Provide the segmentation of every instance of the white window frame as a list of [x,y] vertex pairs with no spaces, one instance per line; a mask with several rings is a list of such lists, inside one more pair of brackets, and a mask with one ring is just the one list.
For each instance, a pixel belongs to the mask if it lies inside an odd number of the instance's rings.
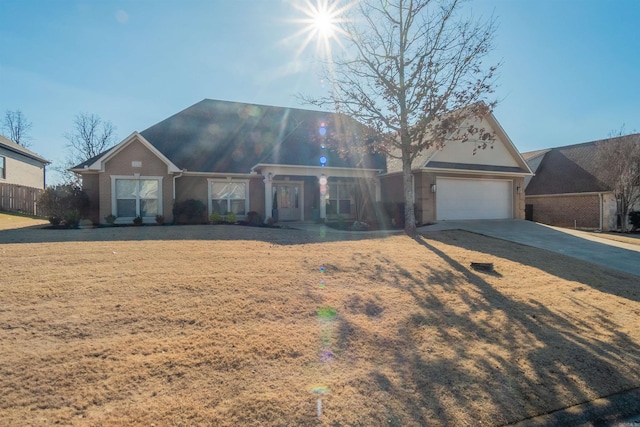
[[[335,200],[336,204],[336,212],[330,215],[347,215],[351,216],[353,214],[352,210],[353,202],[352,192],[355,182],[349,181],[336,181],[328,183],[329,189],[329,198],[325,199],[329,202]],[[345,214],[345,213],[340,212],[340,201],[344,201],[349,199],[350,212]],[[335,198],[331,195],[331,187],[335,186],[336,192]],[[347,199],[341,193],[341,189],[346,190],[347,194]]]
[[6,180],[6,168],[7,164],[6,157],[4,156],[0,156],[0,160],[2,160],[2,172],[0,175],[0,179]]
[[223,183],[227,184],[232,183],[245,183],[245,215],[237,215],[238,218],[244,219],[249,211],[250,203],[250,179],[219,178],[208,178],[207,188],[208,196],[207,198],[208,202],[208,215],[211,215],[213,213],[212,192],[212,183]]
[[[159,176],[141,176],[136,174],[132,176],[118,175],[111,175],[111,197],[112,215],[117,216],[117,206],[116,183],[117,180],[156,180],[158,183],[158,215],[164,215],[163,210],[163,197],[162,199],[163,192],[162,185],[163,177]],[[134,217],[117,217],[115,223],[118,224],[129,224],[133,222]],[[143,217],[143,222],[152,223],[156,221],[155,217]],[[136,203],[136,211],[139,212],[139,197]]]

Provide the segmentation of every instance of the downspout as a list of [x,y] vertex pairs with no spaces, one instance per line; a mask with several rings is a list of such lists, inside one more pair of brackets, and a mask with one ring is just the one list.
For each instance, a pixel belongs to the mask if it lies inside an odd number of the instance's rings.
[[173,183],[172,194],[174,203],[175,203],[176,197],[176,179],[182,177],[184,172],[184,170],[183,170],[178,174],[173,176]]
[[598,193],[599,199],[599,231],[603,231],[603,195],[602,193]]

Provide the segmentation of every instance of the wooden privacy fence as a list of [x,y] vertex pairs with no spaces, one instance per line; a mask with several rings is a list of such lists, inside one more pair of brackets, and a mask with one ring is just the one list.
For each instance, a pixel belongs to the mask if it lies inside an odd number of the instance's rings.
[[0,211],[13,211],[31,215],[38,215],[38,200],[43,190],[35,188],[12,184],[0,183]]

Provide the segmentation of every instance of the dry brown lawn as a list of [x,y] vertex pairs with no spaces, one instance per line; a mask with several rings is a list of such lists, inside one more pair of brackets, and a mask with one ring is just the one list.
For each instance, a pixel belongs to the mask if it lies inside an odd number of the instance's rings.
[[[381,238],[226,226],[179,226],[81,230],[0,230],[0,247],[2,266],[0,291],[0,425],[52,425],[103,426],[142,425],[289,426],[312,425],[343,426],[502,425],[640,386],[640,293],[638,278],[552,253],[460,231],[434,232],[416,240],[399,235]],[[495,274],[470,270],[471,261],[494,262]],[[322,398],[322,418],[317,418],[317,399]]]

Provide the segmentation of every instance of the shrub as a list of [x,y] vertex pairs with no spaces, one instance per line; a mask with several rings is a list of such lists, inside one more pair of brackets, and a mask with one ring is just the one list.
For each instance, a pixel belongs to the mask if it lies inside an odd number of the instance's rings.
[[105,220],[107,224],[112,225],[113,225],[117,217],[112,214],[109,215],[104,217]]
[[209,223],[214,224],[219,224],[223,222],[223,218],[222,217],[218,212],[214,211],[209,216]]
[[142,217],[138,215],[133,220],[133,224],[137,226],[138,226],[142,225],[143,221]]
[[48,219],[51,225],[57,226],[61,223],[62,219],[60,217],[56,216],[49,216]]
[[247,213],[247,224],[251,226],[258,227],[262,226],[264,221],[262,217],[258,212],[254,211],[251,211]]
[[88,213],[89,205],[89,198],[79,186],[72,184],[64,184],[46,188],[42,193],[38,201],[42,214],[47,217],[53,225],[58,225],[64,220],[65,225],[71,227],[77,227],[81,218]]
[[275,221],[272,217],[268,217],[267,220],[267,225],[271,227],[274,226],[275,222]]
[[229,212],[226,216],[226,222],[231,224],[235,224],[237,221],[237,217],[235,213],[233,212]]
[[80,212],[76,210],[73,210],[66,213],[64,219],[64,224],[69,228],[78,228],[80,221],[81,217]]
[[156,215],[155,220],[158,225],[162,225],[164,223],[165,219],[163,215]]
[[632,211],[628,213],[629,221],[632,225],[632,231],[636,231],[640,226],[640,211]]
[[190,199],[175,203],[173,208],[174,220],[177,224],[207,224],[207,219],[206,213],[207,211],[207,207],[202,201],[194,199]]

